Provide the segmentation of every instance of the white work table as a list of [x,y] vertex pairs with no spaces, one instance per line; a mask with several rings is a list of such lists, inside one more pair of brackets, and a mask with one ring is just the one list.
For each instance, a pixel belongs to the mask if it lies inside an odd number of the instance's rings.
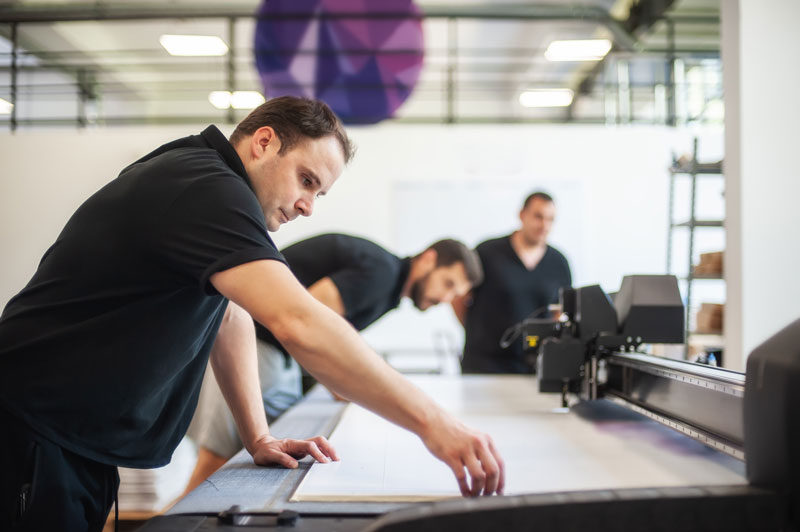
[[[506,463],[506,495],[580,490],[727,485],[746,484],[743,463],[646,418],[604,401],[581,404],[569,411],[560,408],[560,396],[556,394],[539,394],[535,379],[526,376],[450,377],[425,376],[412,378],[416,384],[464,422],[491,435]],[[417,437],[356,405],[349,405],[330,437],[341,459],[333,464],[313,464],[291,501],[423,501],[459,496],[457,484],[450,469],[431,455]]]
[[[412,378],[415,383],[466,423],[491,434],[506,462],[506,494],[513,494],[605,489],[745,485],[744,463],[712,449],[658,423],[604,400],[580,404],[566,412],[560,409],[560,395],[538,394],[536,380],[526,376],[476,376],[454,377],[426,376]],[[273,433],[280,437],[310,437],[318,434],[329,435],[341,458],[339,463],[313,464],[306,458],[297,470],[258,467],[244,450],[167,513],[176,514],[221,512],[236,504],[244,510],[273,512],[285,509],[314,513],[380,513],[405,506],[411,502],[459,496],[456,482],[449,469],[429,454],[417,437],[386,422],[359,407],[334,401],[324,389],[317,388],[273,425]]]

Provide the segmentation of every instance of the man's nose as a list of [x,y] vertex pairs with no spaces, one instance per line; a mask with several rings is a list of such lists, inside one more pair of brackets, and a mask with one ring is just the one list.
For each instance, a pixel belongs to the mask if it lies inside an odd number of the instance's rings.
[[314,205],[314,198],[312,197],[311,199],[301,198],[296,202],[295,207],[301,215],[308,217],[313,213]]

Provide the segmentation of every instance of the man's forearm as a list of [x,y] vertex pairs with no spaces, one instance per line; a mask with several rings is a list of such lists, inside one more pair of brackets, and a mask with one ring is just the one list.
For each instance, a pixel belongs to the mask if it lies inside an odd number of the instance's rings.
[[370,348],[352,327],[343,320],[334,318],[330,309],[315,304],[309,311],[310,322],[298,321],[294,325],[298,330],[288,332],[282,343],[301,365],[323,384],[341,396],[363,405],[391,421],[420,435],[424,433],[439,410],[438,406],[420,390],[391,367]]
[[248,313],[231,301],[218,334],[210,358],[216,379],[236,422],[243,443],[250,451],[255,441],[269,434],[259,384],[254,325]]

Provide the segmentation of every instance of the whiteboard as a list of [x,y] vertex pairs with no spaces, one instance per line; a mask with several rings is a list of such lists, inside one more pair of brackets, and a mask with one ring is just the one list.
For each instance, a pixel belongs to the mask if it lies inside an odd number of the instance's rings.
[[567,257],[573,270],[573,278],[582,283],[583,276],[585,220],[583,202],[583,184],[576,180],[486,179],[439,180],[437,181],[401,180],[394,183],[392,189],[393,239],[396,252],[403,254],[415,254],[438,239],[455,238],[470,246],[475,246],[484,240],[509,234],[520,227],[519,213],[524,200],[532,192],[541,190],[553,196],[556,207],[556,218],[548,241]]

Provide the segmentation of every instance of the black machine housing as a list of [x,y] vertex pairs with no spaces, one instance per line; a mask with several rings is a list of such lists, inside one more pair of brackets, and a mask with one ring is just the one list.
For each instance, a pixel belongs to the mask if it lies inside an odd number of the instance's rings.
[[540,391],[580,394],[588,399],[598,398],[598,376],[591,366],[601,361],[604,356],[617,351],[627,352],[634,351],[643,343],[684,343],[684,310],[676,277],[671,275],[631,275],[624,277],[621,288],[612,300],[599,285],[561,289],[560,300],[565,320],[526,320],[522,325],[523,348],[530,358],[535,358]]
[[524,349],[536,357],[540,392],[561,392],[565,407],[567,393],[577,394],[582,400],[606,397],[628,403],[634,409],[745,461],[750,488],[766,490],[751,492],[744,498],[751,502],[766,493],[780,504],[772,513],[780,524],[762,524],[764,530],[800,531],[800,318],[759,346],[748,357],[746,375],[733,371],[634,353],[642,343],[684,343],[684,313],[676,278],[668,275],[635,275],[625,277],[619,291],[612,300],[597,285],[563,290],[560,297],[566,320],[550,320],[547,328],[542,322],[522,326]]

